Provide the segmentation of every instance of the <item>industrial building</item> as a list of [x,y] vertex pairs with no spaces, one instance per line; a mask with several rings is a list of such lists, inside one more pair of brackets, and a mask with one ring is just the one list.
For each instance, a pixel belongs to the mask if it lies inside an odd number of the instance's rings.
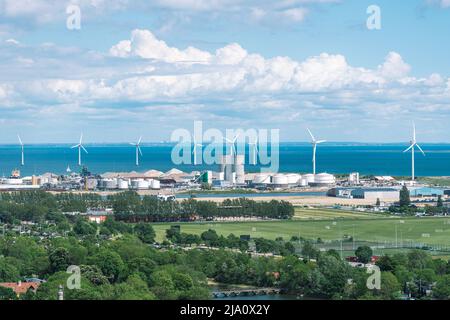
[[444,191],[443,189],[427,187],[419,187],[415,188],[410,186],[409,190],[411,198],[412,197],[433,197],[442,196],[444,195]]
[[400,192],[398,189],[390,188],[333,188],[327,191],[327,195],[333,197],[349,198],[360,199],[367,199],[376,201],[377,199],[384,200],[393,200],[398,201],[400,196]]
[[348,180],[349,184],[354,185],[359,185],[360,183],[360,176],[358,172],[353,172],[355,173],[350,173]]
[[224,180],[233,185],[245,185],[245,155],[225,155],[220,158],[219,169],[219,175],[220,179],[223,175],[223,180]]

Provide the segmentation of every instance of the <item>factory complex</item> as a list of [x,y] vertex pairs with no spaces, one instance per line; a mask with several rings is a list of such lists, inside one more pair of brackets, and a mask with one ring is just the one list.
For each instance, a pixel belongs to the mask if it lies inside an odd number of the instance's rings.
[[450,195],[450,189],[437,188],[412,184],[408,181],[398,181],[394,178],[389,176],[378,176],[362,179],[359,174],[355,172],[345,176],[337,177],[328,173],[308,174],[292,173],[271,173],[267,172],[253,173],[245,173],[244,157],[238,156],[224,156],[216,171],[211,170],[186,172],[174,168],[166,172],[155,170],[149,170],[145,172],[108,172],[101,174],[91,174],[84,166],[80,173],[73,172],[68,168],[67,173],[63,175],[47,173],[38,176],[20,177],[20,170],[14,170],[9,177],[0,179],[0,191],[32,190],[41,189],[51,191],[75,191],[80,190],[101,192],[106,191],[110,192],[131,190],[138,191],[153,190],[157,191],[164,190],[173,195],[179,192],[209,190],[221,190],[246,189],[261,192],[281,191],[286,192],[318,191],[325,192],[328,197],[394,202],[399,200],[400,190],[403,185],[407,185],[412,197],[436,197],[441,196],[447,199]]

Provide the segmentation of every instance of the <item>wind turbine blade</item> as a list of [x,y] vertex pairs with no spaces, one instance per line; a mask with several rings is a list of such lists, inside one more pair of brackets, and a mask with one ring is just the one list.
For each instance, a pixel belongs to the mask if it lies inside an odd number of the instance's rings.
[[23,143],[19,134],[18,136],[17,134],[19,142],[22,147],[23,145]]
[[410,150],[414,147],[414,144],[410,146],[410,147],[403,151],[404,153],[409,151]]
[[421,147],[417,144],[416,145],[423,155],[425,156],[425,154]]
[[315,142],[317,143],[315,144],[319,144],[327,142],[327,140],[320,140]]
[[240,135],[241,134],[237,134],[232,141],[232,143],[235,143],[238,138]]
[[309,133],[311,137],[312,141],[315,141],[315,138],[309,128],[307,128],[307,130]]
[[413,120],[413,141],[416,141],[416,130],[415,123]]
[[136,146],[136,144],[131,142],[129,144],[133,146]]
[[72,146],[71,149],[78,148],[79,146],[79,144]]
[[80,140],[79,144],[81,145],[82,144],[83,134],[84,133],[81,133]]
[[83,145],[80,145],[80,146],[85,152],[86,153],[88,154],[88,152]]
[[142,137],[141,135],[140,137],[137,144],[139,145],[141,143]]
[[141,156],[143,155],[140,147],[138,145],[138,150]]

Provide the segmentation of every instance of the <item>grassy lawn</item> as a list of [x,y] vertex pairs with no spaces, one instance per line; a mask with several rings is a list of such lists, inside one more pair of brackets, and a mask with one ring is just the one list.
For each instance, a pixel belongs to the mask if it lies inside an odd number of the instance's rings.
[[361,219],[362,218],[379,218],[386,217],[386,214],[374,213],[359,212],[355,211],[349,211],[334,209],[324,209],[322,208],[318,209],[314,209],[299,207],[295,207],[294,219],[307,220],[333,220],[339,218]]
[[287,240],[294,236],[301,236],[308,239],[316,239],[320,237],[324,241],[342,239],[344,235],[353,236],[356,241],[367,241],[383,243],[385,241],[394,242],[396,234],[396,225],[398,241],[421,243],[432,245],[450,246],[450,218],[400,218],[390,217],[388,218],[377,218],[373,219],[349,218],[330,220],[304,221],[300,220],[256,222],[192,223],[152,224],[157,234],[157,241],[162,241],[165,237],[165,230],[172,225],[181,225],[181,231],[186,233],[199,234],[210,228],[225,236],[231,233],[236,235],[249,234],[253,237],[262,237],[270,239],[281,237]]

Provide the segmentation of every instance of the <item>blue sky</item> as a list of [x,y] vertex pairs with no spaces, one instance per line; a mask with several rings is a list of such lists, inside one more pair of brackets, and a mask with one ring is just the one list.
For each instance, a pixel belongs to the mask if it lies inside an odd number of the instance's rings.
[[[57,0],[0,0],[0,143],[15,141],[17,132],[29,143],[75,141],[82,130],[87,142],[119,142],[133,140],[141,134],[146,141],[168,140],[172,131],[178,128],[192,128],[193,120],[203,120],[205,126],[224,130],[228,128],[279,128],[282,141],[304,141],[308,139],[306,127],[310,127],[321,137],[334,141],[397,142],[410,140],[411,120],[417,123],[418,139],[427,142],[450,142],[450,75],[448,31],[450,27],[450,0],[404,0],[400,1],[330,0],[164,0],[81,0],[68,2]],[[66,7],[69,3],[78,5],[81,11],[81,30],[66,29]],[[381,30],[367,30],[367,6],[375,4],[381,8]]]

